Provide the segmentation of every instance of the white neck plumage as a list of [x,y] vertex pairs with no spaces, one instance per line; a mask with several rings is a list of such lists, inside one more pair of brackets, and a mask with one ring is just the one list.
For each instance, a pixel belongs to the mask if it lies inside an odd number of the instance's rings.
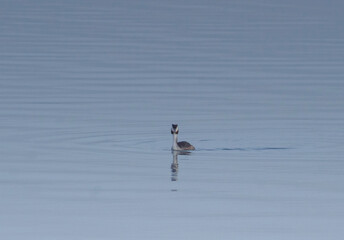
[[175,134],[174,132],[173,137],[173,141],[172,150],[178,150],[179,148],[177,143],[178,141],[178,134]]

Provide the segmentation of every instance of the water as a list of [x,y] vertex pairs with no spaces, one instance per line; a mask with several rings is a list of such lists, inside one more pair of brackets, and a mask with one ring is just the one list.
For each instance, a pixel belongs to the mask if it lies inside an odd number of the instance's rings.
[[[1,2],[0,27],[0,144],[0,239],[196,239],[339,239],[344,233],[344,173],[343,151],[344,135],[342,125],[344,118],[344,58],[343,3],[339,1],[289,1],[285,3],[273,1],[153,1],[61,1],[55,2],[37,1],[5,1]],[[197,150],[187,155],[173,155],[170,150],[172,139],[170,132],[171,123],[179,123],[181,140],[188,140]]]

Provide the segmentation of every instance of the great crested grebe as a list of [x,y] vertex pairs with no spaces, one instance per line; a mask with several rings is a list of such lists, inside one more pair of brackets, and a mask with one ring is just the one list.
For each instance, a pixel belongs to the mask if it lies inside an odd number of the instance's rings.
[[187,150],[195,150],[195,147],[189,143],[185,141],[179,142],[178,141],[178,137],[179,129],[177,124],[172,124],[171,133],[173,136],[173,141],[172,150],[180,151]]

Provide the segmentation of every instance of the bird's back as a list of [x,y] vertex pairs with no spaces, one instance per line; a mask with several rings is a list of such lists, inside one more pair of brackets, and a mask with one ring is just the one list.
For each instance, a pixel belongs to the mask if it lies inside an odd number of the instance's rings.
[[185,141],[182,141],[177,143],[179,147],[180,148],[184,150],[195,150],[195,147],[189,143]]

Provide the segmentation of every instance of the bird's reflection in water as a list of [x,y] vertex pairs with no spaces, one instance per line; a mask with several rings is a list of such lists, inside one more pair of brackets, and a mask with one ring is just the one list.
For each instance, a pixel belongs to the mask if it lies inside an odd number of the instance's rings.
[[192,153],[185,151],[172,151],[173,159],[173,161],[171,165],[171,181],[177,181],[178,179],[178,171],[179,167],[178,162],[178,155],[189,155]]

